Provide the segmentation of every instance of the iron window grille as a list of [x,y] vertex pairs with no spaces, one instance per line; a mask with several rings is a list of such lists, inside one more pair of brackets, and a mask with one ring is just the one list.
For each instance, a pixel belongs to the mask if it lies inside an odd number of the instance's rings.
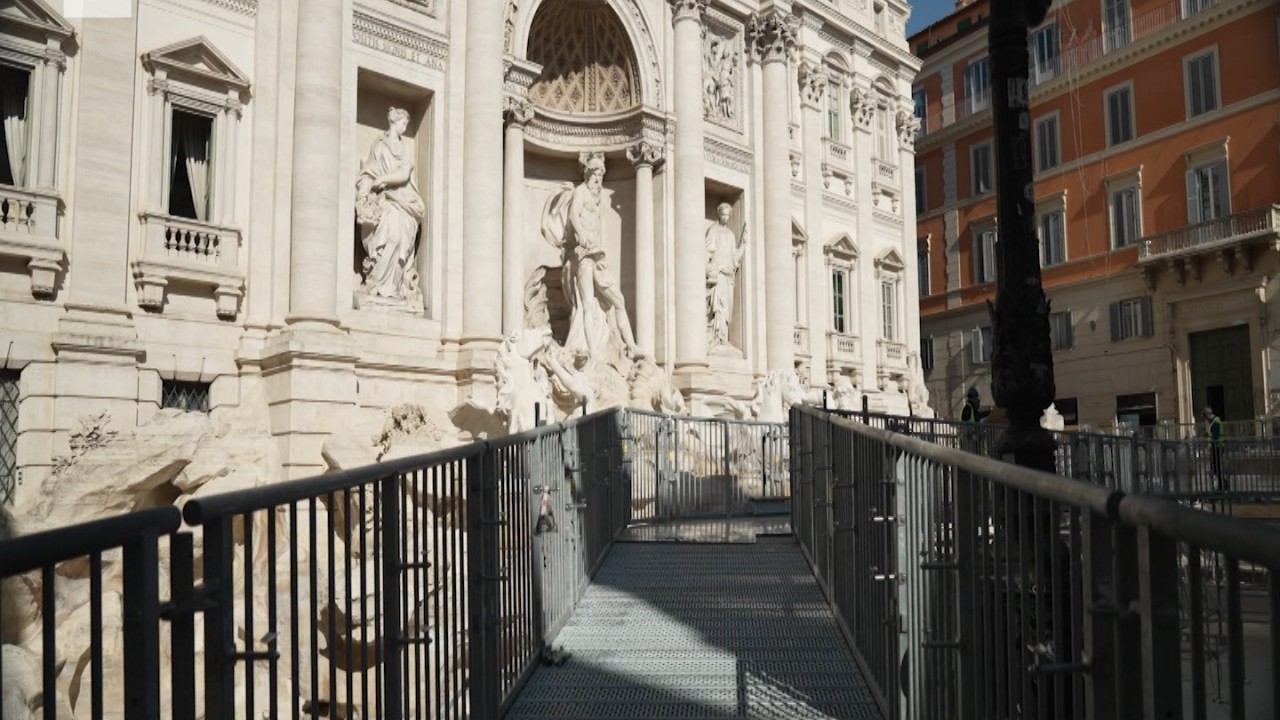
[[210,403],[209,399],[210,387],[209,383],[179,381],[163,381],[162,388],[161,409],[175,408],[187,412],[194,412],[207,413],[210,409]]
[[16,454],[18,435],[19,391],[19,372],[4,369],[0,374],[0,506],[11,504],[17,478],[17,461]]

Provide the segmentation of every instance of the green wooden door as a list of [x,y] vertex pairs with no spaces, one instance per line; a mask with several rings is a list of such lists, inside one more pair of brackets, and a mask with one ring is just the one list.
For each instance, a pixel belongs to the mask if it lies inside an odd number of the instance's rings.
[[1202,409],[1208,404],[1226,421],[1241,421],[1253,419],[1255,415],[1252,381],[1252,358],[1248,326],[1242,325],[1189,334],[1191,379],[1193,408],[1196,421],[1202,421]]

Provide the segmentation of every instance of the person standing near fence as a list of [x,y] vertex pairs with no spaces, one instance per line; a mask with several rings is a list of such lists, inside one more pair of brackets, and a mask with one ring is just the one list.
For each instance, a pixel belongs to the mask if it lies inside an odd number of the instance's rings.
[[1203,415],[1208,424],[1207,429],[1207,434],[1210,444],[1212,469],[1217,485],[1218,490],[1223,491],[1227,490],[1222,471],[1224,448],[1225,440],[1223,434],[1223,428],[1222,419],[1216,415],[1211,407],[1204,407]]
[[966,427],[971,425],[975,426],[979,423],[981,416],[980,410],[981,406],[980,393],[976,387],[971,387],[967,393],[960,417],[961,423],[965,426],[962,431],[963,435],[963,449],[969,452],[979,452],[979,430],[975,427]]

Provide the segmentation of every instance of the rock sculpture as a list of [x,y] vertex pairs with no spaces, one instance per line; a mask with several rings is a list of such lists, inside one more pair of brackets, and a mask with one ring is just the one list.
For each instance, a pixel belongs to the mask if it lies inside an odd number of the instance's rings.
[[907,379],[907,395],[912,414],[927,417],[933,417],[934,413],[928,404],[929,397],[918,353],[912,353],[908,355],[909,373]]
[[773,370],[758,382],[752,404],[753,413],[758,420],[769,422],[785,422],[792,405],[805,403],[807,392],[795,370]]
[[686,408],[683,396],[673,385],[669,376],[651,358],[644,358],[635,363],[628,378],[631,394],[631,402],[632,406],[669,414],[683,414]]
[[703,58],[704,102],[704,117],[727,120],[733,120],[736,114],[735,99],[735,77],[737,66],[737,59],[733,40],[707,32]]
[[844,411],[861,410],[861,401],[862,395],[856,386],[853,379],[846,375],[840,375],[835,378],[833,386],[834,404],[836,409]]
[[1061,432],[1065,430],[1065,422],[1063,417],[1056,409],[1055,405],[1051,403],[1044,412],[1040,420],[1041,427],[1052,432]]
[[728,203],[722,203],[717,207],[718,222],[707,230],[705,242],[707,256],[708,320],[708,352],[723,354],[726,348],[732,350],[729,339],[729,329],[732,316],[736,279],[745,250],[746,229],[744,225],[740,239],[727,226],[733,208]]
[[418,230],[425,215],[425,204],[413,179],[415,165],[410,148],[403,138],[409,122],[409,112],[399,108],[391,108],[388,113],[388,130],[374,141],[361,165],[356,194],[356,218],[359,224],[362,243],[367,255],[362,268],[363,283],[356,295],[357,307],[396,308],[414,312],[423,311],[423,300],[416,263]]
[[607,264],[603,248],[601,209],[605,162],[602,152],[580,154],[585,181],[575,187],[567,183],[549,199],[543,212],[542,233],[545,240],[562,253],[563,288],[573,311],[565,347],[571,352],[595,360],[604,359],[610,336],[610,313],[629,355],[636,359],[644,354],[634,341],[624,300]]

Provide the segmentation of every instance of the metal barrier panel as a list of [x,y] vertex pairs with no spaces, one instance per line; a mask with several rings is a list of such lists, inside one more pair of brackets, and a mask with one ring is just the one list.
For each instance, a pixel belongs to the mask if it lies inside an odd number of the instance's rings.
[[[182,712],[193,705],[194,667],[173,662],[173,674],[188,683],[182,688],[161,687],[162,614],[171,604],[161,605],[160,570],[162,548],[173,557],[190,556],[190,535],[175,535],[181,522],[177,508],[162,507],[3,541],[0,545],[0,704],[5,719],[30,717],[150,720],[171,706],[175,720],[195,717]],[[190,625],[175,624],[168,638],[173,649],[191,651]]]
[[[818,533],[797,533],[817,576],[830,578],[826,586],[835,614],[888,717],[913,719],[1206,717],[1213,704],[1224,703],[1234,719],[1280,707],[1280,591],[1270,571],[1280,565],[1280,532],[1268,526],[1230,519],[1172,502],[1024,469],[937,443],[947,433],[938,425],[901,426],[927,436],[922,440],[880,430],[798,406],[790,417],[794,446],[802,452],[830,443],[832,558],[822,561]],[[1162,477],[1167,446],[1077,437],[1069,459],[1074,474],[1106,472],[1120,484]],[[822,498],[806,488],[820,485],[821,466],[798,462],[795,519],[825,512]]]
[[742,420],[668,416],[640,410],[624,410],[632,488],[633,520],[639,522],[704,517],[728,517],[749,514],[756,501],[789,499],[791,493],[788,437],[785,424]]

